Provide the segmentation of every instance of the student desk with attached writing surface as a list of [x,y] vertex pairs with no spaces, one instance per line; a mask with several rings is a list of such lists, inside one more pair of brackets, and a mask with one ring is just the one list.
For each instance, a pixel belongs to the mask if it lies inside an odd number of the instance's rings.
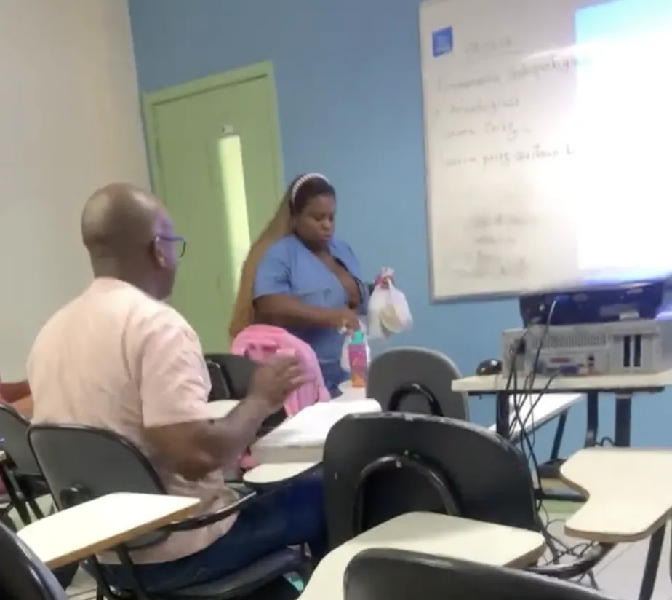
[[406,550],[446,558],[463,559],[493,565],[515,567],[525,567],[531,565],[543,554],[545,547],[543,535],[535,532],[434,513],[419,512],[406,514],[392,519],[361,534],[332,551],[319,563],[300,598],[304,600],[343,600],[344,573],[351,559],[363,550],[374,548],[384,548]]
[[[273,483],[289,479],[300,474],[305,470],[309,470],[321,462],[324,444],[329,431],[334,424],[347,415],[360,413],[380,411],[380,405],[374,400],[354,400],[350,402],[330,402],[318,403],[306,408],[293,417],[287,419],[272,431],[260,438],[251,447],[252,457],[261,465],[245,473],[244,480],[251,484]],[[238,401],[223,400],[207,403],[210,418],[223,418],[237,405]]]
[[72,507],[36,521],[20,530],[17,534],[47,566],[53,568],[80,561],[190,515],[201,502],[198,498],[153,494],[113,493]]
[[661,553],[666,523],[672,514],[672,481],[669,476],[672,471],[672,449],[658,449],[602,447],[581,450],[569,458],[561,467],[560,475],[562,480],[588,498],[584,505],[566,521],[565,532],[569,535],[597,542],[610,543],[631,542],[651,538],[639,596],[640,600],[648,600],[652,596]]
[[597,432],[599,421],[599,406],[598,402],[600,393],[616,393],[615,435],[614,442],[616,446],[629,446],[631,435],[631,418],[632,398],[635,393],[651,393],[660,392],[667,386],[672,384],[672,370],[655,374],[582,376],[572,377],[559,376],[551,380],[546,377],[535,377],[533,389],[523,389],[523,378],[519,377],[520,386],[516,389],[509,385],[507,374],[466,377],[453,382],[452,389],[477,396],[484,395],[497,395],[496,430],[502,436],[509,437],[510,397],[522,394],[565,394],[574,393],[585,394],[587,398],[587,421],[586,446],[593,446],[597,441]]

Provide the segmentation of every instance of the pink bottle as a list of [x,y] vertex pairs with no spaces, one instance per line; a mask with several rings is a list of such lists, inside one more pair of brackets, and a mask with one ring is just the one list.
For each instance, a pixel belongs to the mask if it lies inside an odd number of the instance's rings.
[[348,347],[348,358],[351,380],[352,388],[365,388],[367,384],[369,363],[369,351],[363,331],[355,331],[352,334]]

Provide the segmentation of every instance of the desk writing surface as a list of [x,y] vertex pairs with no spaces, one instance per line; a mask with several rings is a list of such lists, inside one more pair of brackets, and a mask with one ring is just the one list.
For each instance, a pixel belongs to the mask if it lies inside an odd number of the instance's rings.
[[[251,446],[252,457],[259,463],[300,462],[320,460],[324,443],[331,428],[337,422],[347,415],[376,412],[380,412],[380,405],[374,400],[367,399],[344,402],[323,402],[307,407],[294,416],[286,420],[276,428]],[[312,454],[308,456],[303,452],[306,448],[318,450],[318,455]],[[296,458],[291,457],[289,452],[292,448],[300,452]]]
[[238,405],[239,401],[237,400],[216,400],[206,404],[209,419],[220,419],[225,417]]
[[445,515],[419,512],[406,514],[386,522],[360,535],[330,552],[316,568],[305,590],[301,596],[301,600],[341,600],[343,596],[343,579],[345,570],[351,559],[362,550],[373,548],[385,548],[405,550],[449,558],[463,559],[498,566],[524,567],[534,563],[543,553],[545,546],[543,537],[540,533]]
[[[525,397],[521,396],[511,397],[509,420],[511,427],[512,439],[516,439],[521,433],[521,420],[527,432],[532,432],[559,415],[584,398],[583,394],[577,393],[544,394],[537,402],[538,396],[533,394]],[[515,414],[513,403],[515,401],[519,408],[520,422]],[[496,431],[496,424],[490,425],[490,430]]]
[[200,503],[199,498],[173,496],[161,494],[114,493],[81,504],[36,521],[20,530],[17,534],[48,567],[53,568],[81,560],[156,529],[169,523],[189,516]]
[[583,449],[573,455],[561,466],[560,477],[565,483],[588,497],[586,503],[571,517],[566,521],[565,530],[567,534],[594,541],[611,542],[630,542],[647,538],[670,518],[672,511],[672,479],[668,476],[672,471],[672,449],[661,449],[600,447]]
[[321,457],[315,462],[290,462],[268,463],[259,465],[251,469],[243,474],[243,481],[251,485],[259,485],[277,483],[294,478],[312,470],[321,462]]
[[[579,377],[556,377],[549,385],[547,392],[603,390],[607,391],[660,389],[672,384],[672,369],[656,374],[587,376]],[[459,379],[452,382],[452,390],[460,392],[465,392],[473,394],[494,394],[499,391],[507,391],[508,374],[485,376],[475,376]],[[548,382],[548,377],[535,377],[533,392],[539,392],[545,389]],[[518,379],[520,391],[522,390],[524,377],[519,375]]]
[[338,386],[339,391],[343,394],[337,398],[333,398],[332,401],[342,402],[343,401],[367,399],[366,388],[364,387],[353,387],[351,381],[345,381]]

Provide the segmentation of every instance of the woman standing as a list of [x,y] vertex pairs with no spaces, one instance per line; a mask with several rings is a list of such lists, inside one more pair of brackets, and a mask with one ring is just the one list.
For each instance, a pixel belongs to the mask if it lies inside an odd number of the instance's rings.
[[232,338],[250,324],[261,323],[282,327],[311,346],[318,358],[326,385],[333,397],[339,395],[338,386],[348,377],[340,362],[345,333],[359,328],[358,315],[365,315],[369,295],[368,286],[362,280],[358,261],[348,244],[333,236],[336,210],[336,191],[322,174],[310,173],[297,178],[289,187],[277,213],[250,251],[243,267],[239,292],[230,329]]

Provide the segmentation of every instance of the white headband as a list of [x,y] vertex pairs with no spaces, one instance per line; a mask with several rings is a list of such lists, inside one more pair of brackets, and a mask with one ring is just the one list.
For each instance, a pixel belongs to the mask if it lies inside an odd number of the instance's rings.
[[309,173],[299,177],[292,187],[291,192],[291,201],[292,205],[295,202],[297,193],[303,184],[310,180],[315,179],[320,179],[327,183],[329,183],[328,179],[323,175],[319,173]]

